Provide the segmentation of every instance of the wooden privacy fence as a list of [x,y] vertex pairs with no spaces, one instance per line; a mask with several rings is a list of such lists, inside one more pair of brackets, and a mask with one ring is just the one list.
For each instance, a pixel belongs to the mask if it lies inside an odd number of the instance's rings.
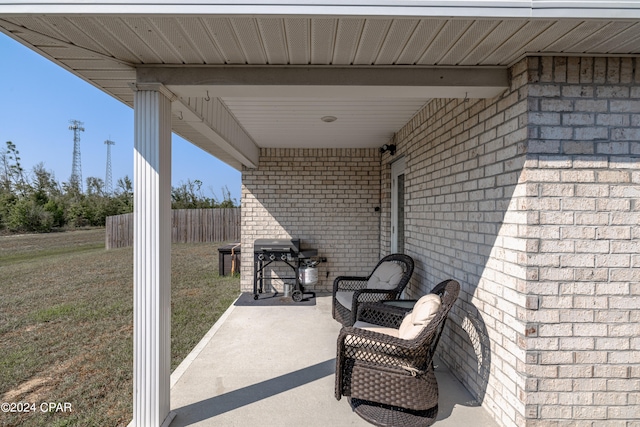
[[[225,208],[223,209],[186,209],[172,210],[172,242],[179,243],[218,242],[231,241],[240,241],[240,208]],[[133,213],[106,217],[106,249],[133,246]]]

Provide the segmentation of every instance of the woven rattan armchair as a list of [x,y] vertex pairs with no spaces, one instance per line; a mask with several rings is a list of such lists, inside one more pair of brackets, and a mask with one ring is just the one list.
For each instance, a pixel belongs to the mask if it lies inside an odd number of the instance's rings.
[[[370,275],[365,277],[355,276],[340,276],[335,279],[333,285],[332,312],[333,317],[344,326],[350,326],[354,324],[356,317],[358,305],[367,302],[398,299],[411,278],[414,268],[414,261],[410,256],[402,254],[391,254],[380,260]],[[397,276],[397,283],[392,283],[392,288],[382,288],[372,283],[382,271],[393,265],[399,266],[401,272]]]
[[[453,280],[447,280],[437,285],[430,294],[440,295],[439,307],[434,309],[427,323],[419,329],[415,338],[406,340],[393,335],[393,329],[400,329],[408,310],[380,302],[365,304],[361,307],[355,327],[343,327],[339,335],[337,346],[335,396],[339,400],[346,395],[354,411],[368,422],[380,426],[428,426],[434,423],[438,409],[438,389],[432,359],[449,311],[458,297],[460,284]],[[379,332],[380,328],[390,328],[392,335]],[[373,326],[364,330],[357,325]],[[413,309],[416,311],[422,297]]]

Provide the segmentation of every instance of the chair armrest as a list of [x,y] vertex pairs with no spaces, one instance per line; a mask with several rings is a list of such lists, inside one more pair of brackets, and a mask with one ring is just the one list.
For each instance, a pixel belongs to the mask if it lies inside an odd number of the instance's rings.
[[336,292],[341,291],[356,291],[361,289],[365,287],[367,283],[368,279],[367,277],[357,276],[339,276],[334,279],[333,286],[333,295],[335,296]]
[[395,300],[398,296],[398,292],[394,289],[390,290],[382,289],[373,289],[366,288],[355,291],[353,296],[351,312],[352,312],[353,320],[355,323],[358,307],[358,306],[364,303],[374,302],[378,302],[384,300]]
[[398,294],[397,290],[393,289],[389,290],[385,289],[376,289],[364,288],[355,291],[354,296],[354,301],[358,301],[360,304],[368,302],[377,302],[381,300],[393,300],[397,299]]
[[375,347],[378,349],[391,349],[394,347],[402,347],[410,343],[410,340],[405,340],[381,333],[366,329],[362,329],[351,326],[346,326],[341,329],[337,342],[342,344],[342,345],[356,348],[369,347]]
[[412,310],[406,308],[390,306],[380,302],[374,303],[363,303],[358,309],[357,320],[386,327],[398,329],[407,313]]
[[341,400],[345,370],[354,362],[348,362],[348,360],[356,361],[359,360],[366,363],[371,363],[377,365],[387,365],[386,361],[391,365],[403,364],[406,359],[401,356],[403,352],[400,348],[400,354],[396,354],[396,349],[403,344],[402,340],[383,334],[368,330],[348,326],[342,328],[337,339],[337,347],[335,381],[335,396],[337,400]]
[[411,367],[420,370],[426,369],[431,360],[432,355],[430,349],[424,345],[424,341],[416,339],[408,340],[369,330],[350,327],[342,327],[338,339],[338,365],[342,364],[347,357],[375,364],[402,367]]

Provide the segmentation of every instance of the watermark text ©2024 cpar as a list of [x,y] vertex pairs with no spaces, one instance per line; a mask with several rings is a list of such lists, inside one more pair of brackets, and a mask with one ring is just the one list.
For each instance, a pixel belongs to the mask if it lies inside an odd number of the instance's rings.
[[43,402],[39,403],[29,402],[0,402],[0,411],[4,413],[27,413],[32,412],[49,413],[68,412],[72,412],[73,408],[71,402]]

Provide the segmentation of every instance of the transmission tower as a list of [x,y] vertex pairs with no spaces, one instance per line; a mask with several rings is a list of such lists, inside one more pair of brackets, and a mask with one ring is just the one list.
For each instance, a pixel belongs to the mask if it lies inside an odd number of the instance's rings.
[[106,175],[105,176],[105,194],[111,194],[113,190],[112,189],[112,177],[111,154],[111,145],[115,145],[115,141],[107,140],[103,143],[108,146],[107,147]]
[[74,145],[73,154],[72,171],[70,179],[70,184],[76,183],[81,193],[83,189],[81,163],[80,140],[80,132],[84,132],[83,123],[77,120],[70,120],[69,123],[70,123],[69,130],[73,130],[74,134]]

